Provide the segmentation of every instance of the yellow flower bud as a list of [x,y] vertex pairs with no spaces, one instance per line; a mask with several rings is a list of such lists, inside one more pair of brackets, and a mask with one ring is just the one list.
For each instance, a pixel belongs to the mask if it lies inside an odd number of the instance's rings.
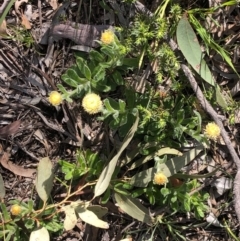
[[12,215],[16,216],[20,214],[22,209],[21,208],[18,204],[14,204],[13,206],[12,204],[10,211]]
[[57,106],[61,104],[63,99],[62,100],[62,96],[59,92],[55,91],[52,91],[50,94],[48,99],[50,103],[54,106]]
[[95,114],[101,111],[102,107],[102,102],[100,96],[94,93],[90,93],[88,94],[84,97],[82,101],[82,105],[85,111],[90,114]]
[[208,139],[210,139],[216,141],[218,137],[219,139],[221,132],[219,126],[213,122],[212,123],[208,123],[205,129],[204,133]]
[[112,30],[108,29],[109,30],[105,30],[101,35],[101,39],[100,39],[102,43],[107,44],[107,45],[112,43],[114,40],[114,32]]
[[164,173],[160,172],[156,173],[154,176],[153,183],[158,185],[162,185],[168,182],[168,178],[166,177]]

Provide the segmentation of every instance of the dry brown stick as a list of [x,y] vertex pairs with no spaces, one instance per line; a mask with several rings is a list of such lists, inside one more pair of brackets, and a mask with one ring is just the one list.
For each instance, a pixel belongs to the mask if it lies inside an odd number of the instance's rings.
[[235,177],[234,184],[234,198],[235,210],[239,221],[240,223],[240,170],[240,160],[234,148],[226,131],[221,120],[218,118],[218,114],[216,112],[210,104],[206,99],[196,81],[191,71],[185,64],[181,64],[181,67],[189,81],[190,84],[203,108],[211,117],[219,127],[220,128],[222,137],[228,149],[231,156],[237,167],[237,173]]

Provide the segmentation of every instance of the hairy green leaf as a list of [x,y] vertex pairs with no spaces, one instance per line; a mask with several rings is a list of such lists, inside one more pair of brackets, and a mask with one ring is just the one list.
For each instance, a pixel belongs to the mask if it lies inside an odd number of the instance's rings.
[[78,57],[77,56],[76,62],[79,69],[86,79],[91,80],[91,72],[88,66],[87,65],[86,60],[85,62],[82,58]]

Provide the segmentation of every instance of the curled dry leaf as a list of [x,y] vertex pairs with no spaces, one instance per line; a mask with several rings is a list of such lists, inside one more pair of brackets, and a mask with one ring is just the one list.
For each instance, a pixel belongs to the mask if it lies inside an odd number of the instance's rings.
[[32,177],[33,175],[36,171],[35,169],[26,169],[20,166],[14,164],[13,162],[9,161],[9,154],[6,152],[4,152],[3,155],[0,156],[0,162],[2,166],[12,172],[16,175],[22,176],[25,177]]
[[46,1],[50,4],[54,11],[55,10],[56,10],[58,6],[57,0],[48,0]]
[[15,134],[18,130],[21,124],[21,120],[16,120],[18,121],[15,121],[8,125],[1,128],[0,129],[0,137],[5,138],[6,138],[11,135]]
[[24,14],[21,14],[21,21],[22,19],[21,24],[27,29],[31,29],[31,24],[27,18]]
[[0,35],[7,34],[6,31],[6,21],[5,18],[0,26]]
[[19,7],[23,4],[21,3],[28,3],[28,0],[17,0],[19,1],[15,1],[15,10],[17,14],[21,16],[22,15],[20,9],[19,11]]

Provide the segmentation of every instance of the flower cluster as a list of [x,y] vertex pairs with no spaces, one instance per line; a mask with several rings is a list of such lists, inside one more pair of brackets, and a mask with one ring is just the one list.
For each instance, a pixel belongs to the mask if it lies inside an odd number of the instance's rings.
[[153,183],[159,185],[163,185],[167,183],[168,182],[168,178],[163,174],[165,173],[159,172],[154,175]]
[[212,123],[208,123],[206,126],[204,133],[208,139],[210,139],[216,141],[218,137],[219,138],[220,137],[220,133],[221,133],[219,126],[213,122]]
[[57,106],[61,104],[63,99],[61,94],[60,93],[56,91],[52,91],[50,94],[48,99],[50,103],[54,106]]
[[100,39],[102,43],[107,45],[112,43],[114,40],[114,32],[112,30],[108,29],[109,30],[106,30],[102,33],[101,38],[102,39]]
[[12,204],[10,211],[12,215],[16,216],[20,214],[21,212],[21,208],[18,204],[14,204],[13,206]]
[[95,114],[101,111],[102,109],[102,102],[100,96],[94,93],[90,93],[86,95],[85,96],[82,101],[82,105],[85,111],[90,114]]

